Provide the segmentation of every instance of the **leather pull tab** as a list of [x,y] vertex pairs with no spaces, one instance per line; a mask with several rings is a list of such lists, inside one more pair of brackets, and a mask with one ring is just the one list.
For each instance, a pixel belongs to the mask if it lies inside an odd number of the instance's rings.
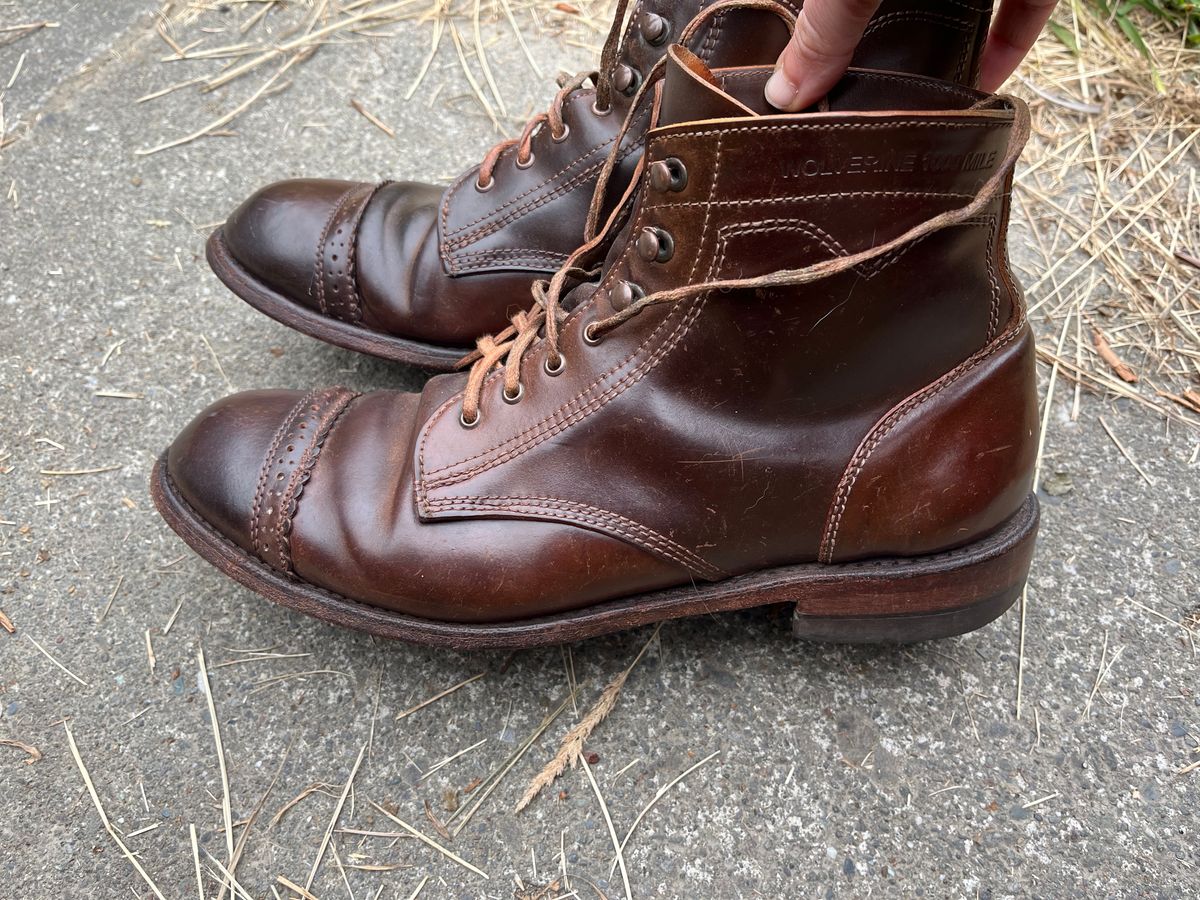
[[659,127],[682,122],[700,121],[708,119],[753,116],[757,113],[721,89],[719,82],[701,59],[681,45],[674,45],[668,51],[657,123]]

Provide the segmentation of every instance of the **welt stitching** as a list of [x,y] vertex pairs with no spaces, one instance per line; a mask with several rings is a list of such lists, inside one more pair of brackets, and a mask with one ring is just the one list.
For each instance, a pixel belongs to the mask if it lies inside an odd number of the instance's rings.
[[614,512],[586,504],[549,497],[492,497],[452,496],[431,501],[430,505],[441,511],[509,511],[548,516],[569,522],[582,522],[604,527],[634,544],[651,547],[681,565],[711,577],[727,577],[727,573],[651,528]]
[[[197,526],[210,541],[225,548],[236,556],[247,557],[243,564],[257,577],[264,577],[253,572],[252,566],[262,567],[269,574],[274,574],[274,570],[252,556],[248,556],[243,548],[207,523],[200,514],[179,492],[179,487],[168,471],[163,477],[175,494],[171,499],[195,519]],[[911,559],[900,557],[829,564],[827,569],[853,571],[864,569],[889,569],[911,564]],[[320,586],[293,575],[292,579],[314,594],[373,610],[379,608]],[[960,547],[925,556],[926,561],[952,560],[971,552],[971,547]],[[788,569],[794,567],[784,566],[777,568]]]
[[1021,333],[1021,326],[1025,321],[1023,313],[1014,320],[1007,332],[940,379],[910,397],[899,407],[874,426],[871,433],[856,452],[840,482],[821,547],[819,558],[825,562],[831,562],[835,549],[838,532],[852,489],[872,454],[882,441],[909,412],[941,393],[1015,340]]

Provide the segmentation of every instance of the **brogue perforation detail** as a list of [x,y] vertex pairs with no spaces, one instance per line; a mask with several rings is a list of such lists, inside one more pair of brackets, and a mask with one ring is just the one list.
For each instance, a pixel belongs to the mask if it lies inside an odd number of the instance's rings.
[[309,393],[292,409],[276,433],[261,470],[251,518],[250,533],[254,551],[262,560],[277,571],[292,573],[290,534],[299,499],[331,429],[358,394],[343,388],[329,388]]
[[323,313],[346,322],[356,323],[362,320],[362,306],[358,291],[356,272],[356,256],[358,233],[362,218],[371,199],[383,184],[357,186],[345,194],[329,218],[322,236],[318,257],[318,280]]

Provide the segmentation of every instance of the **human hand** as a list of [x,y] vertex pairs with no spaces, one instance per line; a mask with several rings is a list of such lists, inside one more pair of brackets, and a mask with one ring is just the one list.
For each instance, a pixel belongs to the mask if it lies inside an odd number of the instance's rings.
[[[827,93],[844,73],[867,26],[883,0],[806,0],[797,20],[792,38],[778,60],[775,72],[766,85],[766,98],[773,106],[785,111],[798,111],[812,105]],[[1008,78],[1031,48],[1056,5],[1057,0],[1002,0],[988,35],[981,62],[981,88],[993,92]]]

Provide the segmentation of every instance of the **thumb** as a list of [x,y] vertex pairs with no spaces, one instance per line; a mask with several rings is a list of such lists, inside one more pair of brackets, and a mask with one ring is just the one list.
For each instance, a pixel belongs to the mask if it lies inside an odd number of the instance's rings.
[[869,22],[879,7],[881,0],[807,0],[798,16],[792,38],[780,56],[774,73],[766,85],[765,92],[767,100],[779,110],[794,112],[806,108],[824,96],[844,73]]

